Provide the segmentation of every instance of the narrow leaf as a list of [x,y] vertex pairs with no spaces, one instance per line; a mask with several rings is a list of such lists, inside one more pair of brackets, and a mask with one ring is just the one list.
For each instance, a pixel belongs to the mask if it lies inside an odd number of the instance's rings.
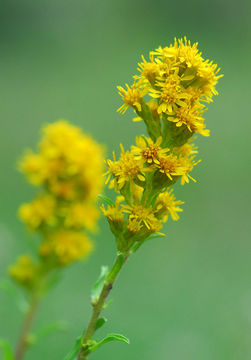
[[103,309],[107,309],[111,304],[113,301],[113,299],[110,299],[110,300],[106,302],[103,306]]
[[101,194],[100,195],[99,193],[98,198],[107,204],[111,206],[115,206],[115,204],[113,200],[106,196]]
[[104,325],[107,321],[108,320],[104,317],[100,317],[97,321],[95,331],[96,331]]
[[63,360],[75,360],[76,357],[79,352],[79,351],[81,347],[81,342],[82,336],[79,336],[76,340],[75,344],[72,350],[65,356]]
[[99,342],[88,349],[88,352],[92,352],[94,351],[103,345],[109,342],[114,341],[118,341],[123,342],[128,344],[130,343],[129,339],[122,335],[118,334],[108,334],[104,339]]
[[2,349],[3,359],[4,360],[14,360],[14,356],[12,348],[8,341],[4,339],[0,339],[0,348]]
[[100,275],[98,279],[95,283],[92,289],[91,293],[91,297],[92,303],[95,303],[95,300],[96,302],[101,292],[107,275],[109,270],[107,266],[102,266]]

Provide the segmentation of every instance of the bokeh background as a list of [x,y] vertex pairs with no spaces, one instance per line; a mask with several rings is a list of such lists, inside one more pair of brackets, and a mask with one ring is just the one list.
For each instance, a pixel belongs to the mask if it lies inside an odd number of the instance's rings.
[[[167,238],[149,242],[129,261],[112,293],[113,303],[105,314],[109,320],[98,336],[111,332],[119,332],[131,338],[131,345],[116,343],[108,344],[93,355],[93,359],[148,360],[247,360],[251,358],[251,309],[250,174],[250,60],[250,2],[243,0],[179,0],[125,0],[0,0],[0,100],[1,125],[0,138],[1,175],[0,242],[0,264],[1,278],[5,277],[7,265],[20,253],[28,250],[31,237],[17,218],[16,211],[20,203],[31,199],[35,191],[16,170],[17,160],[25,148],[35,146],[42,124],[64,118],[81,127],[106,146],[108,157],[121,141],[127,147],[134,141],[134,137],[144,131],[143,125],[131,122],[132,112],[128,111],[125,116],[116,113],[116,109],[121,103],[115,85],[129,83],[141,54],[147,55],[149,50],[170,44],[174,36],[180,37],[185,35],[193,41],[198,41],[203,54],[220,65],[225,76],[218,85],[219,95],[206,114],[206,122],[211,131],[211,138],[197,138],[202,161],[193,173],[199,182],[176,188],[176,196],[186,202],[179,223],[169,222],[166,228]],[[87,321],[90,313],[89,291],[99,272],[100,265],[112,263],[114,256],[114,242],[105,221],[101,220],[99,233],[95,236],[96,250],[87,262],[76,264],[65,271],[64,279],[43,302],[34,328],[38,329],[49,322],[63,320],[69,324],[68,331],[56,334],[44,340],[27,353],[27,360],[62,360]],[[7,337],[14,345],[21,323],[22,316],[11,297],[0,291],[0,337]]]

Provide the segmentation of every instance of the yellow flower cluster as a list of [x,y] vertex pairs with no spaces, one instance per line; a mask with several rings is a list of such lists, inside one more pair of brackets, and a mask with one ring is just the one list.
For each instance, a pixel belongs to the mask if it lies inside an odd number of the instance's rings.
[[186,38],[178,40],[175,39],[174,44],[164,48],[160,47],[150,53],[148,62],[142,55],[142,62],[138,64],[139,75],[134,76],[134,82],[132,86],[126,85],[125,89],[119,85],[118,89],[124,103],[117,111],[124,113],[130,106],[138,116],[135,121],[144,120],[148,135],[136,137],[136,145],[133,145],[129,151],[125,151],[121,144],[121,157],[117,160],[114,153],[112,160],[107,160],[107,180],[119,195],[115,204],[111,204],[106,208],[102,205],[102,210],[107,219],[114,234],[120,251],[128,251],[136,242],[142,242],[151,234],[158,232],[170,215],[173,220],[178,220],[182,209],[178,206],[184,203],[176,199],[171,188],[180,178],[182,186],[191,179],[195,181],[190,174],[194,167],[200,161],[194,160],[198,150],[191,142],[191,138],[196,132],[208,137],[210,131],[206,129],[202,115],[206,111],[204,103],[212,101],[212,96],[217,94],[215,87],[218,80],[222,75],[218,75],[219,70],[214,63],[203,59],[197,47],[197,43],[192,44]]
[[[125,103],[117,110],[123,113],[129,106],[133,107],[138,116],[136,120],[145,120],[147,127],[152,127],[152,134],[155,140],[162,134],[163,143],[169,147],[172,140],[168,133],[176,131],[180,134],[180,139],[183,143],[196,132],[205,136],[209,136],[209,130],[205,129],[204,120],[202,116],[206,109],[204,103],[212,101],[212,96],[217,94],[215,87],[218,80],[222,75],[218,75],[219,69],[216,64],[207,60],[204,60],[197,47],[198,43],[192,44],[185,38],[176,40],[170,46],[164,48],[160,47],[150,53],[148,62],[143,56],[138,68],[140,75],[134,76],[134,84],[130,88],[127,84],[125,89],[118,87],[120,95],[121,95]],[[152,98],[149,104],[143,99],[146,95]],[[155,120],[155,127],[151,123]],[[181,134],[183,134],[184,139],[182,139]],[[161,120],[163,128],[161,128]],[[178,128],[174,130],[174,126]]]
[[102,186],[102,177],[98,176],[103,172],[103,148],[98,144],[89,136],[83,133],[80,128],[72,125],[63,119],[55,123],[45,126],[43,130],[43,136],[41,141],[38,146],[38,152],[28,151],[24,157],[20,164],[20,170],[27,175],[30,182],[34,185],[44,185],[51,194],[62,199],[71,201],[80,199],[86,201],[95,199]]
[[[39,233],[42,238],[38,252],[42,262],[47,263],[51,267],[63,266],[87,256],[93,247],[91,242],[84,231],[89,230],[95,230],[99,214],[96,204],[96,199],[102,188],[103,184],[102,176],[104,160],[103,155],[103,148],[89,136],[84,134],[81,129],[70,124],[66,120],[61,120],[44,127],[42,139],[38,145],[38,152],[28,151],[20,163],[20,169],[27,177],[30,183],[40,187],[40,192],[34,200],[21,206],[19,210],[19,216],[31,231]],[[10,270],[10,275],[20,282],[30,268],[23,260]]]
[[23,255],[19,257],[18,258],[15,264],[11,265],[8,270],[11,277],[18,283],[27,288],[33,288],[39,275],[39,271],[38,266],[32,259],[29,255]]

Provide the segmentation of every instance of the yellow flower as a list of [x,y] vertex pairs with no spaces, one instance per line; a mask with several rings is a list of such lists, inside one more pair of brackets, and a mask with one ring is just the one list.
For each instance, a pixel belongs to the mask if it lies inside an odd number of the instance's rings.
[[186,105],[179,108],[175,109],[175,113],[174,116],[168,116],[168,120],[175,123],[177,127],[182,127],[180,126],[185,125],[191,133],[197,132],[204,136],[209,136],[210,133],[209,130],[205,129],[204,119],[200,116],[200,112],[198,106],[196,105],[192,106],[188,104],[186,104]]
[[122,113],[123,114],[125,113],[129,106],[130,106],[134,107],[137,111],[141,111],[142,108],[141,101],[146,92],[142,90],[134,83],[131,88],[130,88],[128,84],[126,84],[126,89],[120,86],[117,87],[119,91],[119,95],[123,98],[124,103],[117,111]]
[[160,143],[161,145],[162,139],[160,136],[156,141],[157,142],[153,142],[151,138],[146,138],[142,136],[139,137],[136,137],[136,142],[137,146],[132,146],[132,153],[137,156],[134,157],[137,159],[142,160],[148,164],[150,165],[153,164],[158,164],[159,166],[159,159],[164,156],[166,155],[166,153],[170,150],[167,148],[161,148]]
[[79,260],[88,256],[93,248],[93,244],[90,240],[85,234],[78,231],[61,229],[53,233],[41,244],[40,249],[40,255],[46,258],[46,257],[51,256],[56,259],[56,262],[63,266],[71,263],[74,261]]
[[173,148],[173,150],[175,153],[184,157],[188,157],[192,155],[194,155],[198,153],[198,147],[197,147],[193,144],[189,142],[188,142],[183,145],[182,146]]
[[218,93],[215,88],[215,86],[220,78],[224,76],[222,75],[218,75],[220,68],[217,68],[217,64],[215,64],[211,61],[207,60],[200,64],[197,71],[198,81],[199,90],[200,89],[206,101],[210,102],[213,95],[218,95]]
[[108,205],[107,209],[105,208],[103,204],[102,203],[101,209],[104,215],[105,216],[106,216],[108,220],[114,223],[119,224],[123,222],[124,216],[124,215],[121,210],[120,206],[120,202],[124,200],[124,198],[120,196],[118,196],[116,201],[115,206],[112,206]]
[[27,175],[29,180],[33,183],[46,186],[46,188],[57,196],[67,199],[72,199],[79,196],[84,198],[95,199],[97,195],[101,191],[103,184],[101,175],[103,171],[103,148],[98,144],[89,136],[85,135],[78,127],[71,125],[66,120],[61,120],[44,127],[42,141],[39,143],[37,155],[31,152],[26,155],[22,161],[20,166],[21,170]]
[[135,76],[135,79],[141,79],[145,84],[145,82],[148,83],[148,81],[152,84],[154,85],[155,79],[158,74],[158,66],[154,61],[153,55],[150,53],[149,59],[150,57],[150,62],[147,62],[142,54],[142,62],[140,63],[138,63],[139,68],[138,69],[141,74],[141,76]]
[[181,177],[181,184],[184,185],[185,183],[189,183],[189,179],[190,179],[194,182],[196,182],[196,180],[188,173],[191,172],[193,170],[194,166],[198,164],[201,160],[195,161],[194,160],[194,156],[190,156],[192,157],[180,157],[179,160],[184,170],[184,172]]
[[171,180],[173,180],[173,176],[180,176],[184,175],[185,171],[185,169],[184,164],[181,164],[180,160],[176,155],[172,154],[169,155],[160,159],[159,171],[162,173],[163,173]]
[[185,104],[184,100],[189,97],[188,95],[183,87],[180,85],[181,79],[177,73],[173,73],[165,79],[157,81],[156,84],[157,89],[150,89],[149,95],[154,98],[158,98],[160,101],[158,108],[158,114],[165,113],[171,113],[179,106],[184,106]]
[[179,219],[179,215],[178,212],[182,212],[184,210],[178,206],[185,203],[176,199],[173,193],[173,190],[168,191],[168,190],[159,195],[157,200],[156,202],[157,216],[160,217],[164,217],[163,221],[165,221],[168,219],[168,215],[170,214],[173,220],[177,221]]
[[78,228],[76,229],[85,228],[91,230],[95,230],[97,220],[99,216],[99,214],[98,210],[94,205],[90,203],[80,202],[73,202],[72,204],[68,204],[70,205],[64,209],[63,214],[65,216],[65,220],[64,223],[67,228]]
[[25,287],[29,288],[34,286],[38,275],[38,266],[33,262],[32,258],[28,255],[22,255],[17,259],[16,263],[10,266],[8,270],[9,274],[16,282]]
[[125,152],[123,147],[121,144],[121,155],[119,160],[117,162],[114,154],[114,161],[108,160],[107,165],[109,168],[108,174],[108,178],[107,183],[109,180],[111,174],[114,178],[115,182],[115,190],[118,186],[118,190],[122,189],[126,182],[130,182],[134,180],[138,180],[144,183],[145,179],[143,172],[147,170],[143,168],[142,163],[138,160],[135,157],[131,152],[127,151]]
[[152,207],[144,207],[144,205],[126,205],[122,208],[124,212],[129,214],[128,225],[127,229],[131,232],[137,232],[144,228],[151,233],[152,233],[156,232],[160,230],[162,226],[161,222],[156,218],[153,210]]
[[28,225],[31,230],[36,230],[41,226],[46,225],[50,226],[55,225],[56,221],[56,213],[55,215],[56,207],[56,203],[54,197],[46,194],[47,195],[42,195],[37,198],[30,203],[23,204],[19,209],[19,215],[22,221]]
[[209,137],[209,132],[204,123],[203,113],[207,110],[204,103],[212,101],[212,96],[217,94],[215,87],[220,77],[218,66],[211,61],[204,59],[198,49],[198,43],[193,44],[185,37],[181,39],[174,39],[174,43],[164,48],[160,47],[149,53],[149,61],[142,55],[142,60],[138,64],[139,75],[133,76],[134,83],[131,88],[127,85],[126,89],[119,87],[120,94],[125,102],[117,111],[124,112],[130,105],[138,115],[133,121],[144,121],[149,138],[142,136],[136,138],[136,145],[131,147],[131,151],[125,152],[122,147],[121,158],[117,161],[114,154],[113,160],[108,160],[107,164],[109,169],[107,183],[113,177],[109,187],[114,186],[116,191],[123,195],[126,205],[122,205],[122,210],[116,206],[103,210],[110,224],[112,217],[122,219],[122,213],[128,213],[128,217],[120,228],[120,233],[112,230],[115,235],[118,249],[138,249],[133,243],[146,239],[149,234],[158,231],[161,227],[161,222],[165,222],[169,215],[175,220],[179,219],[180,206],[183,202],[176,200],[171,190],[166,190],[180,178],[182,186],[191,180],[195,181],[190,174],[196,164],[195,156],[198,152],[196,147],[191,143],[191,138],[196,132]]
[[35,154],[31,151],[27,151],[20,163],[19,166],[20,171],[26,174],[31,184],[35,185],[39,185],[43,184],[46,179],[48,175],[47,169],[46,165],[42,156],[38,154]]

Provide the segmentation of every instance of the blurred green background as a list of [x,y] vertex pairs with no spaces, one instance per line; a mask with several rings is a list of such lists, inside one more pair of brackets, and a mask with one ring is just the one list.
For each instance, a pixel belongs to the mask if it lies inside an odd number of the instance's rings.
[[[166,228],[167,238],[149,242],[129,261],[112,293],[113,303],[105,313],[109,321],[99,336],[109,332],[119,332],[131,338],[131,346],[119,343],[108,344],[93,355],[93,359],[148,360],[247,360],[251,358],[251,308],[250,175],[250,93],[250,2],[243,0],[181,0],[176,2],[168,0],[80,0],[0,0],[0,98],[1,120],[0,145],[1,168],[0,249],[0,278],[4,277],[8,266],[19,253],[29,250],[28,239],[32,239],[17,218],[16,211],[20,203],[31,199],[35,191],[16,170],[16,162],[25,148],[34,146],[38,140],[41,125],[63,117],[84,129],[107,147],[107,156],[122,143],[127,147],[134,141],[134,137],[144,131],[143,125],[131,122],[132,112],[128,111],[125,116],[115,113],[121,102],[115,87],[131,80],[141,54],[147,55],[148,51],[160,45],[169,45],[174,36],[180,37],[185,35],[193,41],[199,41],[199,47],[203,54],[218,63],[225,75],[218,85],[219,95],[206,114],[206,122],[211,131],[211,138],[197,138],[202,161],[193,174],[199,181],[185,186],[176,185],[176,196],[185,201],[184,211],[179,222],[169,222]],[[49,322],[63,320],[69,324],[68,332],[55,334],[30,350],[27,355],[26,360],[43,359],[62,360],[87,321],[90,313],[89,291],[99,272],[100,265],[112,263],[114,256],[114,241],[104,220],[96,237],[96,251],[86,262],[76,264],[65,271],[64,279],[43,302],[34,328],[38,329]],[[0,291],[0,337],[6,337],[14,344],[23,318],[11,297]]]

